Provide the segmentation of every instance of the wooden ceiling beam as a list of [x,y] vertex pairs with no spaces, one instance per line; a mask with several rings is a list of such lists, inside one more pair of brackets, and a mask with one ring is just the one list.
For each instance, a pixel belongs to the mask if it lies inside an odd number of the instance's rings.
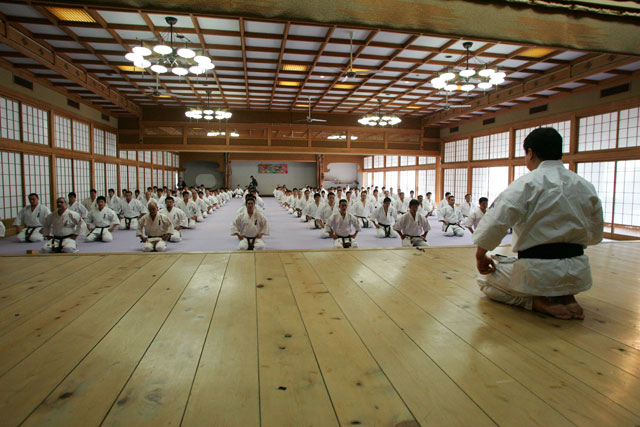
[[[272,101],[274,97],[278,81],[279,74],[282,66],[282,62],[284,55],[285,50],[290,26],[290,22],[286,22],[283,33],[283,37],[279,54],[277,62],[277,65],[274,77],[274,82],[272,86],[271,96],[271,100],[268,107],[272,107]],[[308,72],[300,72],[300,74],[308,75],[311,74],[311,70],[308,70]],[[247,77],[244,78],[246,82]],[[244,75],[246,76],[246,71]],[[246,68],[246,62],[245,65]]]
[[135,115],[139,115],[141,111],[140,107],[130,101],[116,90],[107,86],[94,77],[84,69],[75,65],[71,60],[60,55],[46,42],[33,37],[29,31],[17,24],[11,23],[0,13],[0,42],[4,43],[27,57],[32,59],[63,76],[86,88]]

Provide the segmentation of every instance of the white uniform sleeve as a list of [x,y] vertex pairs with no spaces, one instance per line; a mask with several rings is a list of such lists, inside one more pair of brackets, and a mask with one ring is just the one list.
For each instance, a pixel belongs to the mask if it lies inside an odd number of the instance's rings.
[[511,185],[498,196],[491,208],[489,208],[473,234],[474,243],[478,246],[486,250],[493,250],[498,246],[509,229],[521,219],[526,213],[526,208],[525,201],[523,196],[526,192],[526,188],[520,185]]

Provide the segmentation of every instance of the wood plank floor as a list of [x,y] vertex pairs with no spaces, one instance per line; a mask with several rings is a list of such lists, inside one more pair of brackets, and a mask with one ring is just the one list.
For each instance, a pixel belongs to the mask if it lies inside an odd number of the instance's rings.
[[486,300],[477,287],[473,248],[306,251],[267,251],[260,253],[221,253],[0,256],[0,425],[256,426],[415,425],[640,425],[640,242],[604,243],[589,250],[595,287],[578,297],[586,311],[586,320],[564,322]]

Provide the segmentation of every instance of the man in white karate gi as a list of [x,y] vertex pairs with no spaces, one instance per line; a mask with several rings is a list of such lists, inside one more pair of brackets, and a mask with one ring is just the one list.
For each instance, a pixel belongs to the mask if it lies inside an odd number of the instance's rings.
[[136,234],[140,239],[143,244],[143,252],[163,252],[167,250],[167,244],[166,244],[173,232],[173,226],[171,220],[165,215],[158,212],[158,206],[154,200],[148,204],[149,213],[142,216],[139,220]]
[[[69,209],[79,214],[83,219],[87,218],[89,212],[83,204],[77,201],[77,197],[75,192],[69,192],[68,195],[68,209]],[[120,211],[118,209],[116,212]]]
[[432,215],[435,208],[435,201],[431,198],[432,194],[431,192],[427,192],[425,196],[426,196],[423,202],[423,207],[425,211],[425,216],[428,216],[427,217]]
[[465,221],[465,225],[469,231],[473,234],[475,229],[477,228],[480,221],[486,212],[488,205],[488,199],[485,197],[481,197],[479,200],[479,206],[471,212],[471,213]]
[[83,200],[82,203],[85,208],[89,211],[96,208],[97,198],[97,192],[95,189],[91,189],[90,192],[90,197]]
[[237,236],[239,241],[237,250],[261,250],[265,248],[263,236],[269,234],[268,224],[266,218],[255,207],[255,200],[252,196],[248,195],[245,201],[246,209],[237,214],[232,223],[231,228],[231,234]]
[[133,199],[133,192],[128,191],[125,199],[120,204],[121,208],[122,218],[120,222],[120,230],[138,229],[138,219],[148,212],[147,207],[137,199]]
[[430,226],[425,216],[418,214],[419,201],[415,200],[411,200],[409,204],[409,211],[405,214],[398,217],[398,219],[393,228],[397,231],[401,238],[403,247],[412,247],[428,246],[426,236],[431,227]]
[[459,207],[460,210],[464,219],[465,219],[470,216],[471,213],[473,212],[474,208],[471,202],[471,194],[466,194],[463,201],[462,202]]
[[319,224],[316,219],[317,211],[319,210],[323,203],[322,204],[320,193],[315,192],[313,199],[307,204],[303,210],[301,220],[304,222],[308,222],[309,228],[313,229],[317,229],[321,228]]
[[443,235],[447,237],[456,236],[461,238],[464,234],[464,229],[462,225],[463,217],[459,207],[455,205],[455,195],[449,195],[448,204],[439,209],[438,214],[438,220],[443,222]]
[[187,227],[188,223],[188,219],[185,213],[181,209],[174,207],[174,201],[173,197],[169,196],[165,198],[165,208],[160,210],[160,212],[170,218],[172,222],[174,230],[170,237],[169,241],[176,243],[182,240],[181,232],[180,230]]
[[356,201],[349,208],[348,206],[348,211],[352,213],[357,219],[359,223],[361,228],[368,228],[372,227],[372,222],[370,218],[372,212],[371,205],[368,200],[367,193],[366,191],[362,191],[360,195],[360,199]]
[[339,211],[339,205],[335,201],[335,195],[333,192],[329,192],[328,195],[327,202],[322,205],[316,212],[315,220],[314,225],[318,227],[322,230],[320,234],[320,238],[328,238],[332,236],[328,233],[325,228],[326,224],[331,215]]
[[394,221],[397,219],[397,214],[390,198],[387,197],[379,207],[372,212],[371,219],[376,229],[376,237],[381,238],[393,238],[398,237],[398,233],[393,228]]
[[410,199],[406,199],[404,192],[400,191],[398,195],[396,202],[396,207],[398,214],[398,215],[402,215],[408,212]]
[[357,248],[358,246],[357,242],[355,239],[360,230],[360,226],[356,217],[347,211],[348,207],[348,203],[346,199],[342,199],[339,203],[339,211],[331,215],[327,221],[325,226],[325,230],[334,240],[333,248]]
[[56,201],[57,210],[51,213],[45,218],[42,228],[42,234],[47,241],[40,251],[43,253],[49,253],[53,252],[60,253],[73,253],[77,252],[77,237],[82,231],[84,222],[78,213],[67,209],[66,201],[63,197],[59,197]]
[[121,208],[121,205],[122,199],[115,194],[115,190],[113,189],[109,189],[108,192],[108,197],[106,198],[107,206],[115,212],[119,212]]
[[184,212],[188,219],[188,225],[184,228],[193,228],[195,227],[198,214],[198,209],[196,205],[190,198],[191,194],[187,189],[182,192],[182,199],[175,202],[175,207],[180,209]]
[[38,242],[43,240],[43,236],[41,228],[46,218],[50,213],[49,208],[41,203],[38,194],[32,193],[28,195],[29,204],[20,210],[13,223],[16,228],[17,240],[21,242]]
[[450,192],[446,192],[444,198],[439,202],[438,206],[438,210],[439,210],[449,204],[448,199],[451,194]]
[[[564,168],[562,161],[562,137],[554,128],[538,128],[531,132],[524,140],[525,164],[531,172],[514,181],[498,197],[479,223],[473,235],[474,241],[477,246],[476,258],[477,268],[482,275],[477,281],[481,289],[490,299],[545,313],[560,319],[584,319],[583,310],[574,296],[591,288],[592,282],[589,260],[583,251],[587,246],[597,244],[603,239],[603,216],[602,205],[593,185],[575,173]],[[509,228],[513,228],[514,235],[512,250],[518,253],[518,258],[490,257],[486,253],[499,245]]]
[[113,242],[113,232],[120,224],[120,220],[115,212],[111,208],[107,207],[106,198],[100,195],[97,199],[97,208],[89,212],[87,219],[89,230],[86,240],[90,242],[98,241],[105,242]]

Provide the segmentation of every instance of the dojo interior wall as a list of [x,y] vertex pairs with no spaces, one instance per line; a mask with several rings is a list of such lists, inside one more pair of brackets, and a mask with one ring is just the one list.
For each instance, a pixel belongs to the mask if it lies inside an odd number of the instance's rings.
[[[312,162],[278,161],[263,162],[259,161],[231,161],[231,177],[232,189],[239,185],[244,186],[250,184],[250,176],[253,175],[258,182],[258,187],[259,191],[266,194],[270,194],[277,185],[285,185],[289,188],[293,188],[307,185],[316,186],[316,163]],[[269,164],[281,163],[286,164],[288,173],[284,174],[266,173],[259,173],[258,165],[262,163],[271,163]]]
[[[60,94],[33,82],[33,92],[21,87],[17,90],[9,73],[9,82],[3,81],[0,87],[0,218],[8,227],[18,212],[27,202],[28,193],[34,192],[39,194],[41,203],[53,208],[56,196],[66,197],[70,191],[75,191],[80,199],[88,197],[90,188],[96,188],[98,195],[106,195],[109,188],[114,188],[119,194],[122,189],[142,189],[154,185],[172,185],[176,182],[179,158],[177,154],[171,152],[149,151],[119,151],[117,145],[117,130],[112,124],[118,125],[114,118],[105,120],[100,112],[93,111],[83,104],[75,111],[61,104]],[[12,234],[13,228],[7,227],[7,235]]]

